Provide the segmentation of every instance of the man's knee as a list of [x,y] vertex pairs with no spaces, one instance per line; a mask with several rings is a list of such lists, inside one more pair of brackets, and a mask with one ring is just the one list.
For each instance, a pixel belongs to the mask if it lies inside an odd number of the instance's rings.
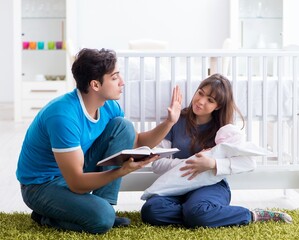
[[87,232],[95,234],[101,233],[105,233],[110,230],[113,226],[115,219],[115,211],[114,211],[111,206],[110,210],[109,208],[104,208],[105,210],[103,215],[103,212],[94,210],[90,213],[89,214],[88,218],[83,226],[84,231]]
[[135,138],[135,130],[133,125],[132,122],[122,117],[116,117],[111,120],[109,124],[110,124],[115,127],[119,129],[121,129],[121,131],[125,131],[131,137]]

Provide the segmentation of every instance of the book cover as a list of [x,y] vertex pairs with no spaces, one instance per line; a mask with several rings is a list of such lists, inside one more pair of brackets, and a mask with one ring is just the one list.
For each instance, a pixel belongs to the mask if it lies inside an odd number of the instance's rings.
[[120,166],[131,157],[133,157],[135,162],[136,161],[141,161],[146,158],[152,155],[159,155],[159,158],[167,157],[179,151],[179,149],[175,148],[154,148],[152,149],[146,146],[144,146],[134,149],[127,149],[123,150],[104,159],[99,161],[96,166]]

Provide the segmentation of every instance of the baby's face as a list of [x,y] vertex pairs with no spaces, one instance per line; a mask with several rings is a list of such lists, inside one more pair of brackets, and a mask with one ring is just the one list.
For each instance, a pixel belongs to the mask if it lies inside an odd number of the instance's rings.
[[228,143],[237,144],[243,141],[245,141],[245,137],[243,133],[235,126],[228,124],[230,125],[226,125],[219,129],[219,130],[216,135],[215,139],[215,143],[217,144],[224,143]]

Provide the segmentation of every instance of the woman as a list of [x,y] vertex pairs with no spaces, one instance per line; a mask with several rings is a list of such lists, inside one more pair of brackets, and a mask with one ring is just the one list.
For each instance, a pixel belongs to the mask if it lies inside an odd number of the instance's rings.
[[[217,175],[232,174],[237,171],[250,171],[255,164],[254,160],[249,156],[235,157],[219,160],[203,155],[200,151],[211,148],[216,145],[214,139],[218,130],[225,125],[233,122],[235,113],[239,114],[243,122],[243,118],[234,101],[233,97],[232,88],[229,80],[220,74],[214,74],[201,82],[189,106],[182,110],[180,118],[165,138],[162,143],[165,147],[175,147],[182,150],[174,155],[175,159],[163,159],[156,161],[153,165],[154,172],[161,173],[165,172],[173,167],[184,159],[196,153],[196,158],[187,160],[185,166],[180,169],[185,172],[181,175],[192,179],[200,173],[209,170],[214,170]],[[231,192],[227,181],[224,179],[215,184],[199,188],[179,196],[161,196],[157,195],[153,196],[146,201],[141,210],[142,220],[146,223],[154,225],[160,225],[181,224],[190,228],[202,226],[207,227],[216,227],[248,224],[252,222],[269,220],[291,222],[292,218],[286,213],[268,211],[259,209],[251,211],[246,208],[238,206],[230,206]]]

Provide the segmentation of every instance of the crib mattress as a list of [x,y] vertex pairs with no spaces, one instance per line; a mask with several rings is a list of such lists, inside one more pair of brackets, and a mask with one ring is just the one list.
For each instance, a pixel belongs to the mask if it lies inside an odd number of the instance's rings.
[[[201,80],[199,78],[195,79],[193,78],[189,83],[186,79],[170,80],[162,80],[157,82],[156,80],[146,80],[142,81],[134,80],[133,81],[127,80],[125,86],[124,93],[120,101],[121,106],[125,109],[126,116],[132,120],[139,121],[141,117],[149,121],[153,121],[158,117],[163,118],[167,117],[167,107],[169,106],[171,97],[172,90],[175,85],[179,85],[183,94],[183,107],[188,105]],[[242,113],[245,117],[249,114],[253,117],[260,117],[265,114],[269,117],[277,117],[279,114],[284,117],[291,117],[293,114],[293,108],[297,107],[295,112],[299,113],[299,103],[295,104],[298,106],[293,106],[293,82],[289,80],[284,80],[279,83],[276,79],[269,80],[265,83],[261,80],[254,79],[249,83],[245,78],[239,78],[231,84],[236,85],[234,95],[236,103]],[[262,96],[265,88],[265,96]],[[297,93],[299,96],[299,89],[297,89]],[[279,97],[281,101],[277,101]],[[266,107],[264,110],[264,102]],[[187,96],[188,91],[190,94]]]

